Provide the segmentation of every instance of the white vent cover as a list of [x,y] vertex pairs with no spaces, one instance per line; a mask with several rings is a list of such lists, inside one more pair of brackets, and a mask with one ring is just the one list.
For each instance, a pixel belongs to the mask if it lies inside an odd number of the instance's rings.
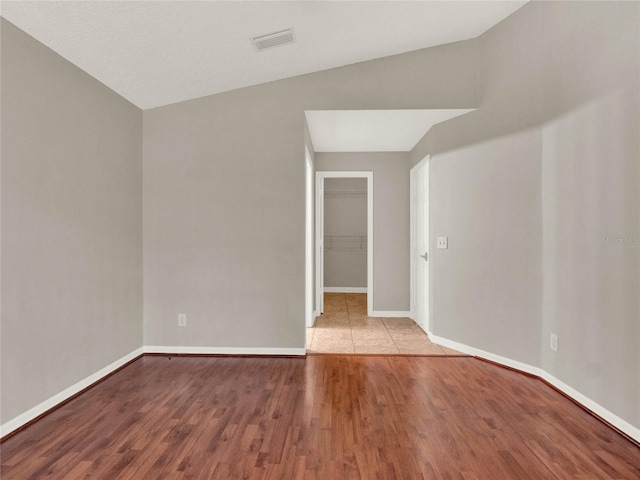
[[294,37],[293,30],[290,28],[288,29],[259,36],[252,38],[252,42],[256,50],[259,51],[270,48],[294,42]]

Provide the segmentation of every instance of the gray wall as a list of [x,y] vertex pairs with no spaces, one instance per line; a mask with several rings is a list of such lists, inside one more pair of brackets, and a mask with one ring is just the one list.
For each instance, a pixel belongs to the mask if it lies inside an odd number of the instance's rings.
[[1,185],[2,245],[2,333],[1,342],[2,406],[0,422],[4,423],[142,346],[142,179],[142,112],[113,92],[6,21],[2,19],[1,96],[2,106]]
[[367,288],[367,178],[326,178],[324,185],[324,234],[325,238],[324,267],[324,287],[348,287]]
[[[477,111],[434,127],[412,152],[412,164],[431,151],[432,248],[436,236],[449,234],[449,250],[432,250],[433,299],[432,328],[435,334],[540,367],[635,426],[640,428],[640,305],[640,247],[637,243],[607,244],[602,239],[626,236],[639,237],[640,184],[639,175],[640,5],[636,2],[531,2],[479,38],[481,106]],[[559,352],[549,351],[549,333],[559,334]]]
[[[477,106],[476,48],[474,42],[462,42],[261,85],[145,111],[144,116],[144,314],[145,344],[220,347],[303,348],[305,340],[304,313],[304,109],[464,108]],[[408,293],[404,285],[379,293],[375,309],[408,309]],[[188,327],[177,327],[177,313],[188,314]]]
[[[640,428],[640,244],[604,244],[603,239],[623,236],[640,237],[640,19],[640,3],[588,3],[576,9],[562,3],[544,7],[544,51],[548,64],[543,92],[544,106],[542,173],[543,185],[543,314],[542,335],[543,367],[589,397]],[[548,340],[551,330],[559,335],[559,354],[549,353]]]
[[320,171],[373,171],[374,235],[374,264],[373,268],[374,284],[374,310],[393,311],[409,311],[409,154],[405,152],[386,152],[384,153],[316,153],[316,168]]

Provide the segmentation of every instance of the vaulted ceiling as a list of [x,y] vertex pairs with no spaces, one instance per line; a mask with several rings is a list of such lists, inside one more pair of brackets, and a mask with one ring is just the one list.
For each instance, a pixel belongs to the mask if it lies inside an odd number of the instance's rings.
[[[142,109],[147,109],[234,89],[428,47],[476,37],[522,6],[526,1],[171,1],[3,1],[0,6],[2,16]],[[251,37],[293,27],[295,43],[260,51],[253,47]]]

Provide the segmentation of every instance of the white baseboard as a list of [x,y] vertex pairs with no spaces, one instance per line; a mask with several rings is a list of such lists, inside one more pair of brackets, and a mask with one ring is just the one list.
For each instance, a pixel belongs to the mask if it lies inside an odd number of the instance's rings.
[[429,332],[427,332],[432,342],[458,351],[464,353],[486,359],[500,364],[538,377],[544,380],[624,433],[638,442],[640,442],[640,428],[636,427],[565,383],[539,367],[535,367],[521,362],[475,348],[470,346],[437,336]]
[[637,442],[640,442],[640,428],[636,427],[619,417],[573,388],[545,371],[543,371],[540,377],[596,414],[632,438]]
[[0,426],[0,438],[4,437],[93,384],[119,368],[128,362],[145,353],[192,354],[250,355],[299,356],[306,355],[306,348],[238,348],[204,347],[156,346],[145,346],[137,349],[64,390],[5,423]]
[[[246,355],[270,355],[303,356],[307,351],[303,348],[242,348],[208,347],[160,346],[146,346],[135,350],[96,372],[0,426],[0,438],[7,435],[101,379],[143,353]],[[483,358],[539,377],[547,382],[638,442],[640,442],[640,428],[634,426],[547,372],[539,368],[435,335],[427,332],[434,343],[471,355]],[[409,317],[411,312],[375,311],[373,317]]]
[[69,387],[9,421],[4,424],[0,425],[0,439],[19,428],[83,390],[119,368],[123,365],[141,355],[143,351],[142,347],[135,350],[73,385]]
[[311,325],[309,325],[306,321],[305,323],[305,327],[308,328],[313,327],[315,324],[316,317],[317,317],[315,309],[314,311],[312,311]]
[[374,317],[386,317],[390,318],[397,317],[410,317],[411,312],[407,311],[372,311],[369,315],[369,316]]
[[324,290],[325,293],[367,293],[368,290],[367,287],[325,287]]
[[264,355],[273,356],[302,356],[306,355],[306,348],[280,348],[276,347],[272,348],[252,347],[204,347],[182,346],[143,346],[144,353],[167,354],[215,355],[253,355],[260,356]]

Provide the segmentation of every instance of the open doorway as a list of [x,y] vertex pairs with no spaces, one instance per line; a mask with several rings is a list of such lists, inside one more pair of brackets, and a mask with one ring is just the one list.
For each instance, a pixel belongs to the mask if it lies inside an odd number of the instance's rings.
[[366,298],[367,288],[367,180],[363,178],[326,178],[324,188],[324,293],[341,293],[362,294],[362,298]]
[[[324,310],[325,276],[325,251],[329,250],[346,252],[350,249],[362,251],[366,250],[366,288],[356,290],[359,292],[367,292],[367,312],[369,316],[373,311],[373,210],[373,172],[358,172],[328,171],[326,172],[316,172],[316,195],[315,202],[316,210],[315,233],[316,245],[315,254],[316,288],[315,302],[317,315],[323,314]],[[325,235],[325,203],[326,183],[329,179],[364,179],[366,183],[366,190],[360,191],[346,189],[341,191],[337,188],[332,189],[331,194],[333,199],[350,196],[354,198],[362,194],[366,195],[366,235]],[[358,274],[351,270],[351,280],[354,281]],[[349,286],[345,285],[341,288],[346,291]],[[337,285],[328,285],[328,287],[337,287]],[[333,262],[340,261],[334,257]],[[341,185],[348,185],[347,181]],[[353,286],[355,292],[357,287]],[[346,233],[356,233],[347,231]]]
[[[315,250],[316,282],[315,294],[318,315],[312,328],[307,329],[307,350],[309,354],[337,354],[348,353],[363,354],[442,355],[454,354],[431,342],[426,332],[426,325],[419,326],[409,318],[408,308],[401,315],[374,308],[376,299],[383,301],[387,292],[379,290],[375,296],[374,281],[376,273],[380,277],[381,271],[393,273],[393,267],[403,272],[408,288],[410,272],[409,263],[410,232],[409,223],[410,196],[409,165],[401,174],[405,180],[395,192],[405,200],[402,206],[406,216],[404,241],[405,255],[388,270],[373,269],[373,205],[377,206],[379,212],[387,212],[389,197],[382,195],[376,199],[373,187],[373,172],[317,171],[316,178],[315,210],[316,214]],[[350,292],[325,292],[325,288],[334,286],[326,282],[325,262],[326,244],[335,240],[325,226],[326,192],[331,188],[333,195],[354,195],[354,188],[330,187],[331,179],[366,178],[368,188],[366,201],[368,214],[367,231],[368,250],[367,287],[368,298],[364,299],[364,293]],[[387,178],[376,170],[378,184],[376,191],[384,194]],[[343,248],[356,248],[355,244],[359,239],[350,234],[344,241]],[[383,250],[378,252],[377,260],[383,263],[396,253]],[[428,225],[427,216],[428,206],[423,205],[418,215],[425,220],[422,225]],[[383,246],[385,232],[379,232],[376,244]],[[418,244],[415,255],[424,255],[428,260],[427,251],[417,251],[422,247]],[[420,177],[423,185],[428,185],[424,170]],[[328,157],[315,158],[322,166]],[[428,291],[427,285],[423,283],[417,289]],[[378,229],[386,219],[381,218],[376,223]],[[381,279],[376,285],[387,287]],[[422,236],[428,243],[428,232]],[[423,200],[429,199],[426,195],[419,197]],[[405,298],[409,301],[409,287]]]

